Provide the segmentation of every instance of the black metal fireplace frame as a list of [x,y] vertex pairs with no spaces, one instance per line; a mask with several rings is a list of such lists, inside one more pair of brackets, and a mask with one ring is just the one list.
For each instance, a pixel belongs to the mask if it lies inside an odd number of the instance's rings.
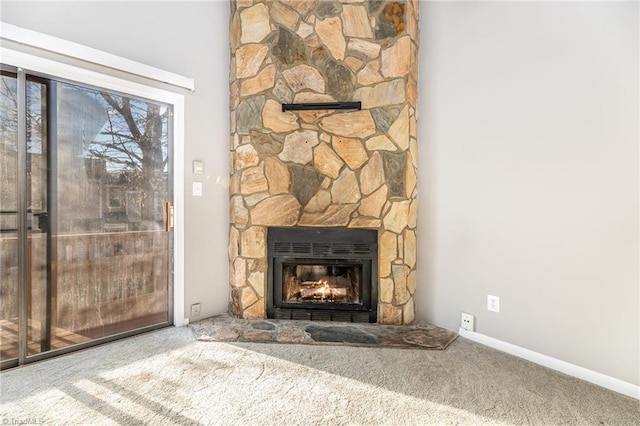
[[[282,319],[377,323],[378,290],[378,230],[345,228],[311,228],[305,227],[287,228],[269,227],[267,231],[267,317]],[[287,263],[339,265],[352,264],[362,265],[362,304],[344,303],[319,304],[311,303],[288,303],[282,300],[282,280],[274,277],[281,277],[283,265]]]

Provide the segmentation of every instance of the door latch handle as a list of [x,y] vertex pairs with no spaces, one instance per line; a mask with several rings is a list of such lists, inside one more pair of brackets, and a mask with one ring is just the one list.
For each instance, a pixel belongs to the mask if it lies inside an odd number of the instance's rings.
[[169,201],[165,203],[166,223],[165,230],[166,232],[170,232],[174,227],[174,206],[171,204],[173,203]]

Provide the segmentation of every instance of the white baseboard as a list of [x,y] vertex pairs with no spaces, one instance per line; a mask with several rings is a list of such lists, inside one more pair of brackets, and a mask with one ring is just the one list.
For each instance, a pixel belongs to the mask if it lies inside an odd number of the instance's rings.
[[555,358],[490,337],[476,332],[466,330],[461,328],[459,331],[460,336],[468,339],[546,367],[600,386],[621,394],[640,400],[640,386],[620,380]]

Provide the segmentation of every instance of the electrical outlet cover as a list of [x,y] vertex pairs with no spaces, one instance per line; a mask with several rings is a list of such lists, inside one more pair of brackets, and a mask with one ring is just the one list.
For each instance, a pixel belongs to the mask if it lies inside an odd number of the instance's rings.
[[200,303],[196,303],[191,305],[191,317],[197,317],[200,315],[200,311],[201,307]]
[[463,312],[462,311],[461,318],[461,328],[470,331],[474,331],[474,326],[475,320],[473,315]]
[[498,296],[488,295],[487,298],[487,310],[499,313],[500,309],[499,297]]

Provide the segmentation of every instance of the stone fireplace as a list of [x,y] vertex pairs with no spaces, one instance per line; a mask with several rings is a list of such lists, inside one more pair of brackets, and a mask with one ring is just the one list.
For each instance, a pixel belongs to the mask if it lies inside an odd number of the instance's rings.
[[[416,113],[418,29],[418,1],[347,0],[333,1],[302,0],[244,1],[231,1],[231,61],[230,222],[229,245],[231,299],[229,312],[240,318],[266,318],[269,310],[275,310],[273,292],[267,285],[275,266],[268,254],[268,235],[274,228],[296,229],[372,230],[377,238],[377,270],[370,297],[375,297],[373,320],[386,324],[407,324],[414,320],[414,293],[416,289],[417,171],[417,120]],[[348,253],[335,253],[330,260],[308,260],[294,264],[283,262],[277,265],[290,281],[300,283],[297,288],[279,289],[279,295],[286,294],[283,310],[302,304],[334,306],[362,304],[364,293],[356,293],[366,269],[362,264],[354,264]],[[283,111],[282,104],[334,102],[338,101],[360,101],[363,109],[346,111],[329,109]]]

